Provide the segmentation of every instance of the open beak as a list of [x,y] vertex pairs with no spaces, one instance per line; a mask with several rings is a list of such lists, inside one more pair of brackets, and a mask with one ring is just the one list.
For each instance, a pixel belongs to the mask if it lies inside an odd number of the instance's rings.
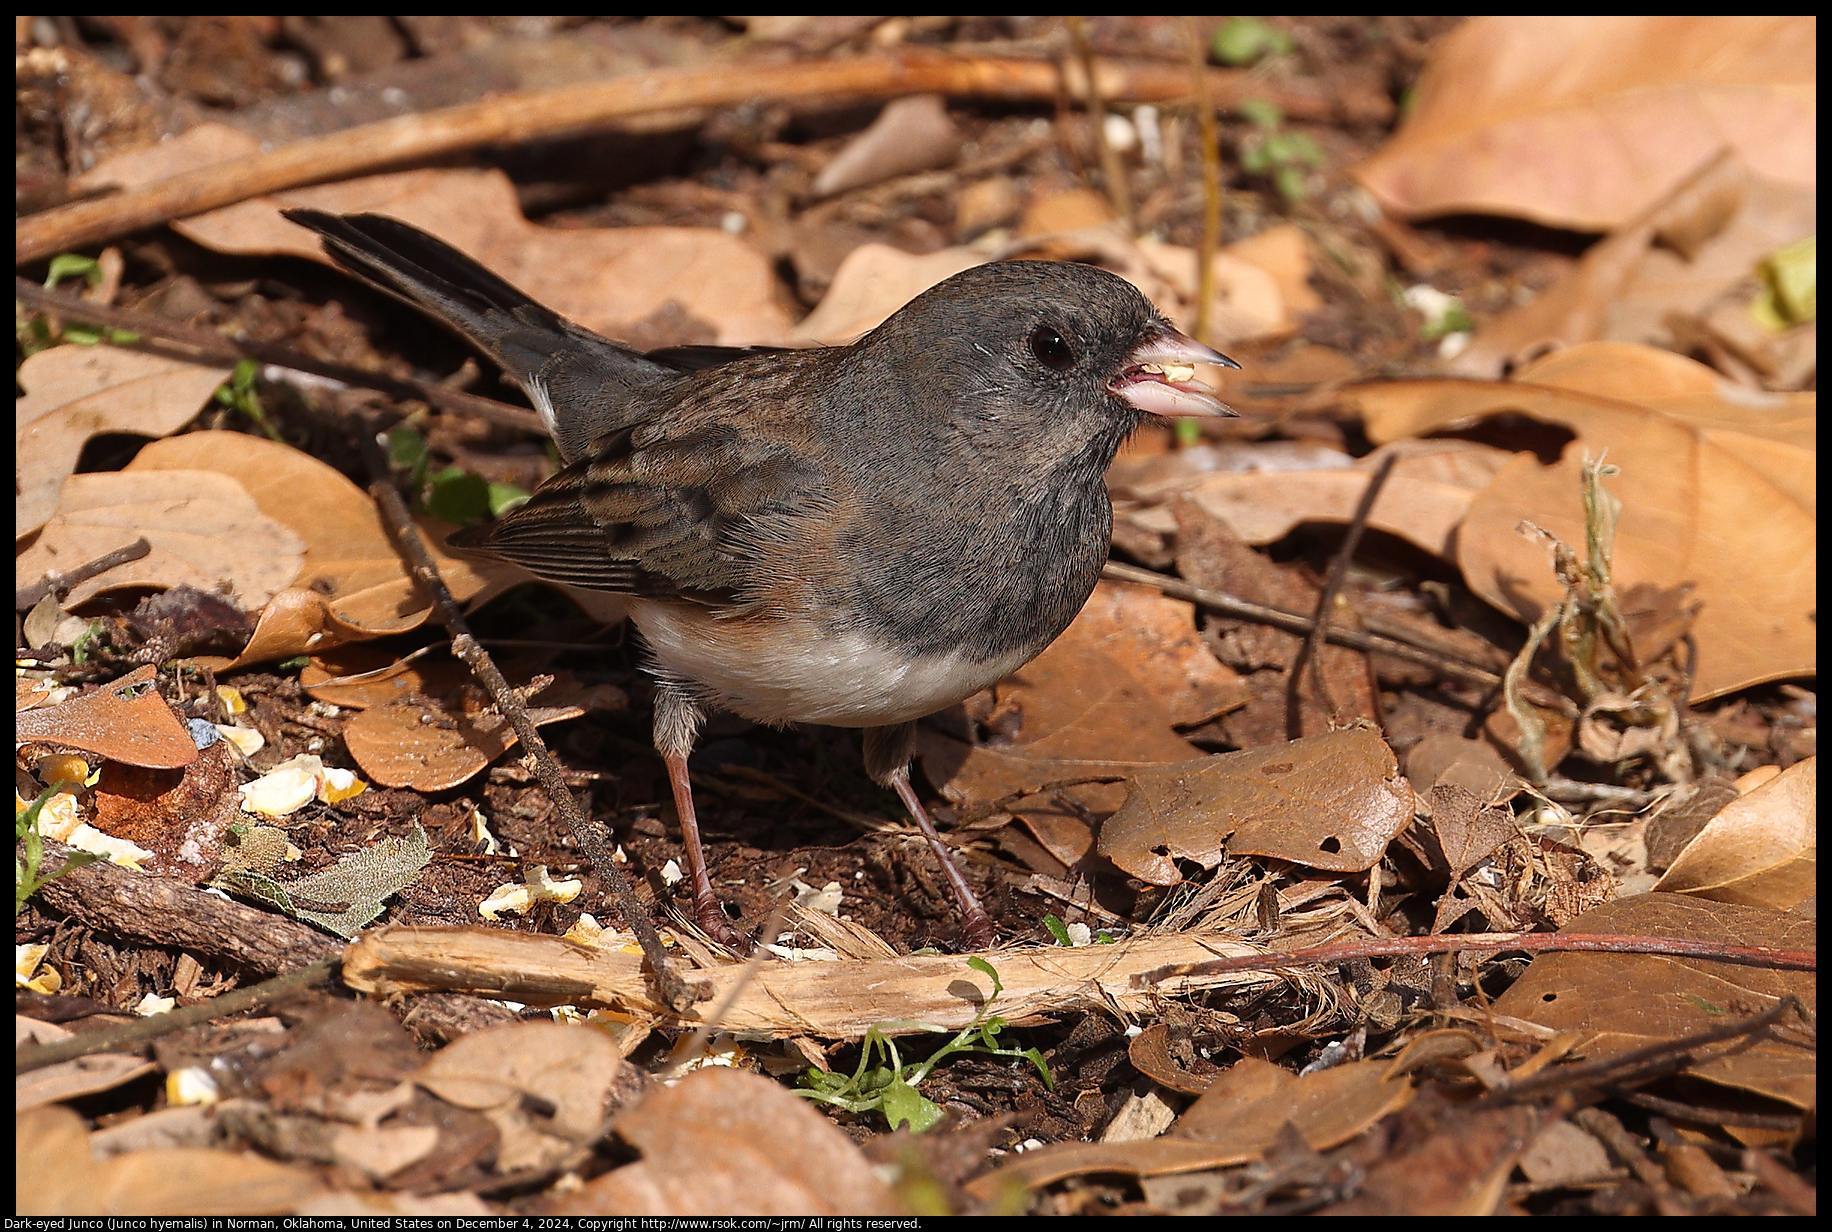
[[1238,369],[1240,364],[1191,338],[1167,324],[1162,324],[1129,353],[1120,374],[1108,383],[1109,391],[1140,411],[1161,416],[1235,416],[1239,413],[1219,400],[1214,389],[1196,378],[1195,365],[1200,363]]

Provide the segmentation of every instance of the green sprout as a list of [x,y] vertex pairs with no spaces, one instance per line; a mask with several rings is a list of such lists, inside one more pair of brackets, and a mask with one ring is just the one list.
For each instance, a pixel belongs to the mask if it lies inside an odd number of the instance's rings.
[[[879,1025],[868,1029],[863,1039],[859,1064],[851,1075],[811,1068],[802,1075],[796,1094],[855,1113],[880,1112],[893,1130],[907,1123],[916,1133],[928,1129],[943,1117],[943,1110],[916,1089],[946,1057],[959,1053],[1030,1060],[1049,1089],[1054,1090],[1054,1080],[1039,1049],[1001,1047],[998,1037],[1009,1023],[989,1011],[1003,987],[995,969],[982,958],[968,958],[969,967],[990,977],[993,989],[971,1022],[925,1061],[904,1063],[894,1042]],[[928,1033],[943,1033],[946,1029],[922,1024],[882,1024],[904,1026],[913,1025]],[[881,1055],[882,1063],[873,1063]]]
[[[141,336],[132,331],[69,323],[54,331],[47,316],[28,313],[23,303],[16,300],[16,339],[22,358],[62,343],[90,346],[103,342],[124,346],[139,341]],[[104,276],[97,259],[77,254],[65,253],[52,257],[43,286],[50,290],[66,279],[79,278],[92,287],[100,285]]]
[[47,874],[41,872],[44,854],[43,842],[37,826],[38,819],[45,805],[62,788],[70,784],[61,782],[43,790],[30,805],[16,813],[16,841],[23,843],[23,850],[16,853],[16,920],[21,913],[29,897],[48,882],[72,870],[97,861],[102,857],[86,852],[71,852],[59,868]]
[[1325,161],[1324,151],[1308,134],[1285,130],[1282,110],[1266,100],[1252,98],[1241,101],[1240,113],[1259,131],[1242,139],[1239,152],[1241,165],[1247,172],[1268,177],[1283,198],[1294,205],[1308,195],[1307,179],[1310,172]]
[[1267,56],[1288,54],[1295,47],[1291,36],[1257,16],[1235,16],[1222,23],[1215,31],[1211,43],[1212,54],[1222,63],[1235,67],[1245,67]]
[[251,359],[244,359],[236,364],[229,379],[215,391],[214,397],[218,403],[240,411],[256,424],[263,434],[275,442],[285,444],[285,440],[269,420],[255,386],[260,364]]
[[487,516],[498,517],[526,502],[531,494],[514,484],[491,481],[453,465],[432,473],[430,451],[423,435],[408,424],[398,424],[388,432],[388,451],[390,464],[410,470],[409,485],[422,509],[440,519],[463,526]]

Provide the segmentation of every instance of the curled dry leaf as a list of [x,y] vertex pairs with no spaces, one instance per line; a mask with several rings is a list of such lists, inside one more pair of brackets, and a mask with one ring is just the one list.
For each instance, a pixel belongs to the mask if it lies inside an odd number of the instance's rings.
[[1243,750],[1130,774],[1124,805],[1102,826],[1098,850],[1119,867],[1151,884],[1174,885],[1183,878],[1174,861],[1182,857],[1212,869],[1226,853],[1264,856],[1331,871],[1361,871],[1378,862],[1391,839],[1413,819],[1413,793],[1385,742],[1372,729],[1352,728],[1265,748]]
[[[1622,505],[1612,570],[1618,592],[1692,584],[1702,608],[1694,627],[1699,651],[1692,701],[1703,700],[1764,681],[1814,673],[1816,662],[1816,460],[1808,421],[1815,395],[1761,395],[1732,387],[1703,366],[1655,349],[1627,344],[1595,344],[1550,357],[1511,382],[1411,381],[1355,387],[1351,394],[1375,440],[1446,428],[1507,411],[1566,426],[1578,434],[1555,466],[1542,466],[1532,454],[1518,454],[1473,502],[1458,534],[1458,562],[1468,584],[1489,603],[1529,623],[1564,594],[1542,546],[1516,530],[1524,519],[1576,548],[1586,542],[1579,483],[1583,457],[1603,455],[1622,472],[1607,483]],[[1619,398],[1639,379],[1647,392],[1630,401]]]
[[[649,346],[689,343],[772,344],[784,341],[788,317],[776,301],[770,261],[754,247],[718,228],[648,227],[557,229],[538,226],[522,216],[510,179],[500,171],[447,168],[371,176],[259,197],[171,224],[182,235],[217,251],[251,255],[293,255],[328,263],[313,233],[283,220],[280,208],[309,207],[336,213],[373,211],[409,222],[454,245],[533,297],[589,329]],[[109,160],[84,177],[84,183],[133,186],[255,152],[255,138],[217,125],[200,125],[150,151]]]
[[722,1067],[695,1070],[673,1086],[661,1087],[615,1121],[616,1133],[643,1153],[643,1160],[604,1174],[573,1193],[550,1200],[547,1213],[665,1216],[796,1216],[819,1215],[893,1216],[905,1213],[902,1203],[856,1145],[808,1103],[763,1077]]
[[[520,740],[503,716],[493,710],[477,713],[453,713],[422,698],[392,703],[364,710],[349,721],[344,732],[345,746],[367,775],[380,786],[409,788],[425,792],[446,790],[467,781]],[[585,712],[581,706],[529,707],[529,716],[538,726],[576,717]]]
[[870,243],[857,247],[842,260],[822,301],[793,331],[797,340],[833,345],[849,342],[882,322],[917,295],[955,274],[985,262],[985,255],[971,248],[955,247],[920,256],[884,244]]
[[450,1104],[483,1112],[502,1132],[502,1144],[494,1167],[499,1174],[557,1165],[596,1137],[624,1062],[615,1043],[602,1031],[582,1026],[529,1022],[463,1035],[431,1058],[412,1080]]
[[1816,893],[1816,758],[1808,758],[1729,802],[1680,853],[1654,889],[1720,901],[1790,910]]
[[191,765],[200,754],[188,730],[152,684],[156,674],[153,666],[144,666],[87,695],[71,698],[55,706],[38,707],[16,714],[16,742],[44,742],[82,750],[126,765],[158,769],[171,769]]
[[949,166],[959,154],[962,138],[947,113],[943,100],[937,95],[918,95],[890,101],[868,128],[849,141],[819,173],[811,189],[816,198],[842,193],[897,176]]
[[[417,627],[430,614],[430,603],[410,577],[368,494],[330,466],[290,447],[236,432],[198,432],[155,442],[137,455],[126,471],[162,483],[171,471],[212,470],[236,478],[265,515],[290,527],[303,542],[304,559],[289,588],[266,601],[255,634],[237,661],[238,665],[322,650],[344,642],[375,638]],[[440,546],[450,526],[425,518],[420,523],[441,575],[459,602],[481,601],[522,579],[521,573],[487,562],[453,557]]]
[[1456,531],[1473,499],[1511,459],[1509,452],[1472,442],[1452,441],[1397,442],[1347,468],[1218,474],[1199,478],[1186,491],[1199,508],[1226,524],[1244,542],[1259,545],[1281,540],[1302,522],[1349,522],[1365,493],[1371,472],[1388,450],[1401,454],[1368,517],[1368,526],[1402,537],[1424,550],[1448,559],[1454,556]]
[[24,393],[16,402],[16,536],[42,525],[53,514],[63,482],[73,471],[85,442],[97,435],[114,432],[160,438],[184,425],[207,405],[215,389],[228,377],[228,370],[101,345],[89,347],[69,345],[46,349],[26,358],[16,377]]
[[226,586],[241,609],[257,610],[298,575],[306,545],[283,523],[266,515],[234,477],[206,470],[181,470],[154,477],[125,471],[72,475],[65,479],[55,512],[32,543],[16,557],[16,577],[29,584],[49,572],[65,572],[144,538],[152,549],[146,556],[125,562],[74,586],[64,602],[72,608],[103,592],[130,587],[190,587],[209,594]]
[[1016,1183],[1031,1188],[1095,1171],[1155,1177],[1232,1166],[1259,1159],[1272,1148],[1287,1125],[1294,1126],[1310,1149],[1320,1151],[1344,1143],[1411,1100],[1412,1086],[1406,1076],[1387,1078],[1387,1062],[1356,1062],[1300,1077],[1258,1058],[1244,1057],[1220,1075],[1163,1139],[1095,1144],[1061,1143],[1026,1152],[1014,1161],[971,1182],[966,1188],[977,1197],[988,1200]]
[[1406,218],[1462,212],[1505,214],[1556,227],[1606,231],[1640,214],[1727,145],[1756,173],[1809,188],[1816,183],[1816,20],[1813,16],[1677,15],[1552,16],[1481,16],[1464,23],[1437,46],[1414,92],[1415,104],[1390,143],[1355,172],[1387,209]]
[[290,1213],[323,1192],[323,1185],[311,1171],[276,1163],[254,1154],[186,1147],[129,1151],[104,1160],[93,1158],[84,1119],[64,1106],[48,1106],[22,1113],[15,1129],[21,1146],[17,1167],[17,1214],[40,1216],[277,1216]]
[[[1599,1059],[1722,1026],[1728,1017],[1761,1012],[1787,994],[1798,998],[1811,1017],[1817,999],[1815,974],[1660,955],[1574,952],[1541,955],[1493,1006],[1498,1022],[1514,1016],[1556,1030],[1582,1033],[1575,1050],[1587,1059]],[[1652,893],[1615,900],[1565,922],[1562,931],[1668,937],[1789,949],[1816,949],[1816,930],[1812,918],[1760,907],[1709,901],[1687,895]],[[1698,1079],[1810,1109],[1816,1106],[1816,1051],[1794,1031],[1773,1029],[1744,1046],[1704,1051],[1682,1071]]]

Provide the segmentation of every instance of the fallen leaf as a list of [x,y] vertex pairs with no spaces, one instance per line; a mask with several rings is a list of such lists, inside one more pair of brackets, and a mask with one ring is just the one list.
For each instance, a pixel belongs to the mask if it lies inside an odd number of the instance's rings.
[[209,594],[226,585],[241,609],[257,610],[298,575],[305,545],[287,526],[265,515],[243,487],[230,476],[204,470],[168,472],[155,478],[125,471],[70,475],[64,482],[55,512],[34,541],[16,557],[16,576],[25,585],[52,571],[66,572],[144,537],[152,551],[73,586],[63,603],[73,608],[106,591],[132,587],[190,587]]
[[66,700],[54,706],[40,707],[16,713],[16,743],[42,741],[86,751],[126,765],[163,769],[189,766],[200,753],[186,726],[152,685],[157,672],[148,664],[91,693]]
[[643,1153],[643,1160],[603,1174],[574,1193],[552,1197],[545,1208],[551,1214],[671,1216],[897,1216],[905,1213],[902,1203],[855,1144],[808,1103],[762,1077],[720,1066],[693,1071],[673,1086],[662,1087],[615,1121],[616,1133]]
[[133,1151],[102,1161],[92,1159],[83,1118],[63,1106],[46,1106],[23,1113],[17,1120],[16,1213],[33,1216],[261,1216],[289,1214],[322,1193],[322,1184],[310,1171],[275,1163],[254,1154],[192,1148]]
[[1361,871],[1379,861],[1391,839],[1413,819],[1413,795],[1389,748],[1374,730],[1351,728],[1272,747],[1243,750],[1130,774],[1125,804],[1103,824],[1097,850],[1120,868],[1152,884],[1171,885],[1183,880],[1174,860],[1182,858],[1213,868],[1225,854],[1265,856],[1332,871]]
[[1414,91],[1414,104],[1392,140],[1355,172],[1387,210],[1407,218],[1454,213],[1497,213],[1564,228],[1605,231],[1639,215],[1726,146],[1759,175],[1811,188],[1816,182],[1816,20],[1813,16],[1675,15],[1557,16],[1480,16],[1457,27],[1435,49]]
[[386,899],[412,883],[432,857],[425,832],[417,823],[406,837],[390,836],[340,858],[332,867],[284,883],[255,872],[227,870],[212,884],[261,902],[348,940],[380,915]]
[[[1577,1049],[1586,1060],[1596,1060],[1722,1026],[1728,1017],[1760,1013],[1785,994],[1798,997],[1810,1017],[1814,1013],[1816,980],[1812,972],[1777,970],[1690,958],[1646,954],[1556,953],[1540,956],[1494,1004],[1494,1015],[1520,1018],[1556,1031],[1582,1032]],[[1789,949],[1816,949],[1814,920],[1795,914],[1668,893],[1650,893],[1617,900],[1588,911],[1563,925],[1562,931],[1668,937]],[[1701,1050],[1682,1072],[1695,1078],[1810,1109],[1816,1106],[1816,1065],[1813,1045],[1790,1031],[1775,1029],[1736,1046]]]
[[433,1056],[412,1080],[451,1104],[485,1113],[502,1133],[502,1145],[494,1168],[501,1173],[554,1166],[596,1138],[604,1120],[610,1096],[624,1063],[616,1045],[607,1034],[592,1027],[530,1022],[463,1035]]
[[946,248],[920,257],[881,243],[866,243],[852,250],[840,263],[828,291],[814,311],[793,329],[795,339],[832,345],[844,344],[875,327],[916,296],[960,271],[985,263],[984,254],[966,247]]
[[16,401],[16,536],[24,535],[50,519],[66,477],[73,473],[84,444],[92,437],[110,432],[159,438],[173,432],[197,415],[229,374],[229,370],[105,346],[64,345],[37,352],[20,365],[16,380],[25,393]]
[[1203,511],[1225,523],[1244,542],[1259,545],[1278,541],[1304,522],[1348,523],[1365,495],[1371,473],[1389,449],[1400,454],[1368,516],[1366,525],[1398,536],[1435,555],[1448,559],[1455,557],[1456,532],[1473,499],[1513,457],[1509,452],[1472,442],[1450,441],[1396,442],[1346,468],[1229,473],[1203,477],[1183,490]]
[[914,95],[889,102],[869,127],[849,141],[817,175],[811,189],[814,198],[824,198],[906,174],[950,166],[959,155],[962,139],[938,95]]
[[1691,584],[1702,607],[1694,627],[1699,656],[1691,701],[1701,701],[1757,683],[1813,673],[1816,665],[1816,461],[1813,449],[1798,444],[1801,412],[1814,395],[1733,395],[1711,374],[1716,396],[1674,391],[1676,366],[1691,362],[1648,348],[1614,344],[1550,364],[1548,374],[1572,386],[1600,367],[1612,367],[1611,388],[1642,374],[1659,395],[1646,405],[1529,382],[1412,381],[1354,387],[1350,395],[1377,441],[1471,422],[1507,411],[1566,426],[1578,434],[1555,466],[1542,466],[1532,454],[1518,454],[1472,503],[1458,533],[1458,563],[1469,586],[1488,602],[1529,624],[1564,594],[1542,546],[1515,529],[1525,519],[1572,546],[1585,543],[1579,473],[1583,457],[1603,455],[1622,472],[1606,483],[1622,505],[1612,562],[1617,592]]
[[[340,642],[384,636],[419,626],[432,608],[406,569],[368,494],[333,468],[293,448],[248,435],[225,432],[198,432],[158,441],[142,450],[124,472],[161,482],[172,471],[209,470],[236,478],[265,515],[290,527],[303,541],[304,558],[290,589],[262,612],[254,635],[236,663],[243,664],[327,649]],[[420,520],[424,538],[448,588],[460,603],[481,601],[524,579],[525,574],[484,561],[453,556],[442,547],[450,526],[429,518]]]
[[[520,739],[500,712],[455,713],[425,698],[390,703],[361,711],[345,727],[343,737],[350,754],[378,786],[408,787],[421,792],[445,791],[472,778]],[[538,726],[578,717],[586,712],[582,706],[528,707],[529,718]]]
[[237,756],[227,741],[218,740],[200,750],[181,773],[130,766],[115,760],[102,766],[93,792],[95,828],[154,852],[154,858],[144,865],[148,872],[202,883],[216,871],[225,835],[242,817],[234,790]]
[[[640,334],[648,347],[676,343],[777,344],[787,336],[788,316],[775,299],[775,280],[768,258],[741,239],[716,228],[646,227],[555,229],[530,223],[521,213],[511,180],[497,169],[435,168],[364,177],[257,197],[170,224],[177,232],[215,251],[245,255],[291,255],[329,264],[314,234],[281,218],[280,208],[308,207],[335,213],[368,212],[385,214],[421,228],[460,249],[532,297],[587,328],[614,338]],[[85,176],[84,184],[131,187],[258,151],[258,142],[248,134],[198,131],[219,126],[201,125],[139,157],[108,159]],[[671,318],[678,337],[654,337],[653,323]]]
[[[1223,347],[1248,340],[1280,337],[1295,331],[1297,324],[1281,291],[1280,280],[1260,264],[1235,253],[1231,247],[1217,251],[1212,258],[1213,287],[1207,335],[1214,344]],[[1193,328],[1198,291],[1198,254],[1194,249],[1143,238],[1135,244],[1146,266],[1176,294],[1172,301],[1161,291],[1147,294],[1185,329]],[[1270,257],[1272,249],[1269,244],[1261,256]]]
[[1520,1154],[1541,1122],[1541,1114],[1531,1106],[1451,1110],[1450,1114],[1413,1126],[1402,1116],[1394,1135],[1400,1148],[1385,1155],[1371,1167],[1356,1196],[1324,1208],[1321,1213],[1345,1216],[1415,1218],[1419,1216],[1483,1217],[1503,1213],[1508,1181]]
[[1808,758],[1726,804],[1682,850],[1654,889],[1719,901],[1790,910],[1816,893],[1816,758]]
[[1218,661],[1197,632],[1195,605],[1164,595],[1154,587],[1102,580],[1072,624],[1058,640],[1092,648],[1124,665],[1161,703],[1164,721],[1179,728],[1199,724],[1247,702],[1246,689],[1238,674]]

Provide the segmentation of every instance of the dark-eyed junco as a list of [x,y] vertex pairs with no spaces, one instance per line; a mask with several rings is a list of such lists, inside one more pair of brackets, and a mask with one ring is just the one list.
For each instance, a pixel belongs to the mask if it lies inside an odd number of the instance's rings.
[[336,262],[444,319],[498,361],[531,397],[568,465],[500,521],[453,537],[454,545],[507,559],[548,580],[627,595],[656,677],[654,741],[668,769],[688,853],[697,919],[720,939],[734,939],[705,870],[686,764],[708,706],[774,725],[800,721],[863,728],[866,771],[898,794],[939,855],[974,947],[991,944],[993,925],[946,850],[909,782],[915,722],[986,687],[1038,655],[1072,620],[1094,587],[1109,546],[1111,510],[1102,474],[1129,433],[1152,415],[1232,415],[1194,375],[1194,363],[1236,364],[1175,330],[1130,283],[1091,265],[1045,262],[992,263],[969,269],[928,290],[850,346],[805,350],[690,347],[640,354],[564,320],[446,244],[388,217],[289,210],[286,217],[319,233]]

